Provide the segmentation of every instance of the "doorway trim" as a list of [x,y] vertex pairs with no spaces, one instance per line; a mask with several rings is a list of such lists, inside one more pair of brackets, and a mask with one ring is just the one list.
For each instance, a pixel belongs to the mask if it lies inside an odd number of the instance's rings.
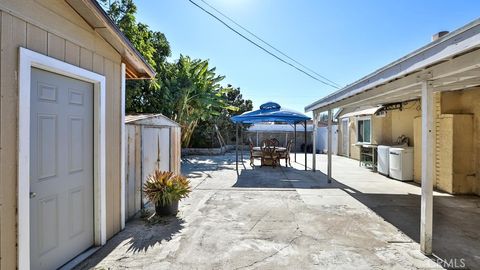
[[32,68],[36,68],[72,78],[92,83],[94,87],[93,93],[94,99],[94,158],[94,244],[98,246],[106,243],[106,211],[105,142],[105,105],[106,81],[104,76],[24,48],[19,47],[19,61],[18,82],[19,96],[18,119],[18,165],[17,169],[18,187],[18,270],[30,269],[30,116],[31,72]]

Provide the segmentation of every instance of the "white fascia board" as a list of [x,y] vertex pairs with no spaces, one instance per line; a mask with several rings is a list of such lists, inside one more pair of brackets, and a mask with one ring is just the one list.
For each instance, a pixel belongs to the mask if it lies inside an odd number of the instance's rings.
[[439,39],[407,55],[347,86],[305,107],[305,112],[321,109],[327,109],[334,103],[365,91],[379,85],[384,84],[396,79],[421,70],[428,67],[445,60],[451,59],[455,56],[474,49],[480,47],[480,18],[471,23],[450,33]]

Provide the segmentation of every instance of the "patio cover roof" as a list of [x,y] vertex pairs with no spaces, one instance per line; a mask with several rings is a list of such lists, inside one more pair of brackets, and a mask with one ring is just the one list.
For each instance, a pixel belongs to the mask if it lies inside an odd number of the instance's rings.
[[311,118],[299,112],[293,110],[282,108],[278,103],[272,102],[268,102],[261,105],[259,110],[252,111],[246,112],[240,115],[234,116],[230,119],[235,123],[243,123],[250,124],[262,122],[281,122],[293,124],[305,121],[312,119]]
[[421,95],[421,82],[426,81],[430,82],[435,91],[452,91],[480,85],[480,18],[444,36],[376,71],[353,83],[325,97],[320,99],[305,107],[305,111],[323,111],[336,108],[357,108],[363,106],[376,106],[391,103],[419,99]]
[[349,112],[344,114],[340,114],[339,118],[346,118],[356,116],[368,115],[372,115],[382,108],[383,107],[380,106],[376,107],[363,109],[359,109],[352,111],[354,112]]

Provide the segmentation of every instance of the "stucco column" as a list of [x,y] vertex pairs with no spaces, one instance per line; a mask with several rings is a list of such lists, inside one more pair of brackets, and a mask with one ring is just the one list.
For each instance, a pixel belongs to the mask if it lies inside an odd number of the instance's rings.
[[333,150],[332,143],[332,111],[330,108],[328,111],[328,126],[327,130],[328,136],[328,144],[327,149],[328,147],[328,151],[327,158],[328,156],[327,171],[327,175],[328,183],[331,183],[332,175],[332,148]]
[[434,140],[435,136],[434,119],[434,104],[433,89],[429,81],[422,81],[422,88],[421,107],[422,111],[422,164],[421,169],[421,206],[420,239],[421,251],[427,255],[432,255],[432,235],[433,213],[433,190],[434,150]]

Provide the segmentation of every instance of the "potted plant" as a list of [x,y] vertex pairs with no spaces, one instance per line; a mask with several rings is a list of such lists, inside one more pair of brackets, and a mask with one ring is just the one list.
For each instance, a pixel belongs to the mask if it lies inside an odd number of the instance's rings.
[[166,216],[167,215],[176,215],[178,208],[178,201],[187,197],[191,191],[190,187],[190,183],[187,178],[181,175],[177,175],[171,172],[167,172],[158,170],[155,170],[147,179],[143,187],[144,193],[148,200],[154,204],[156,215]]

